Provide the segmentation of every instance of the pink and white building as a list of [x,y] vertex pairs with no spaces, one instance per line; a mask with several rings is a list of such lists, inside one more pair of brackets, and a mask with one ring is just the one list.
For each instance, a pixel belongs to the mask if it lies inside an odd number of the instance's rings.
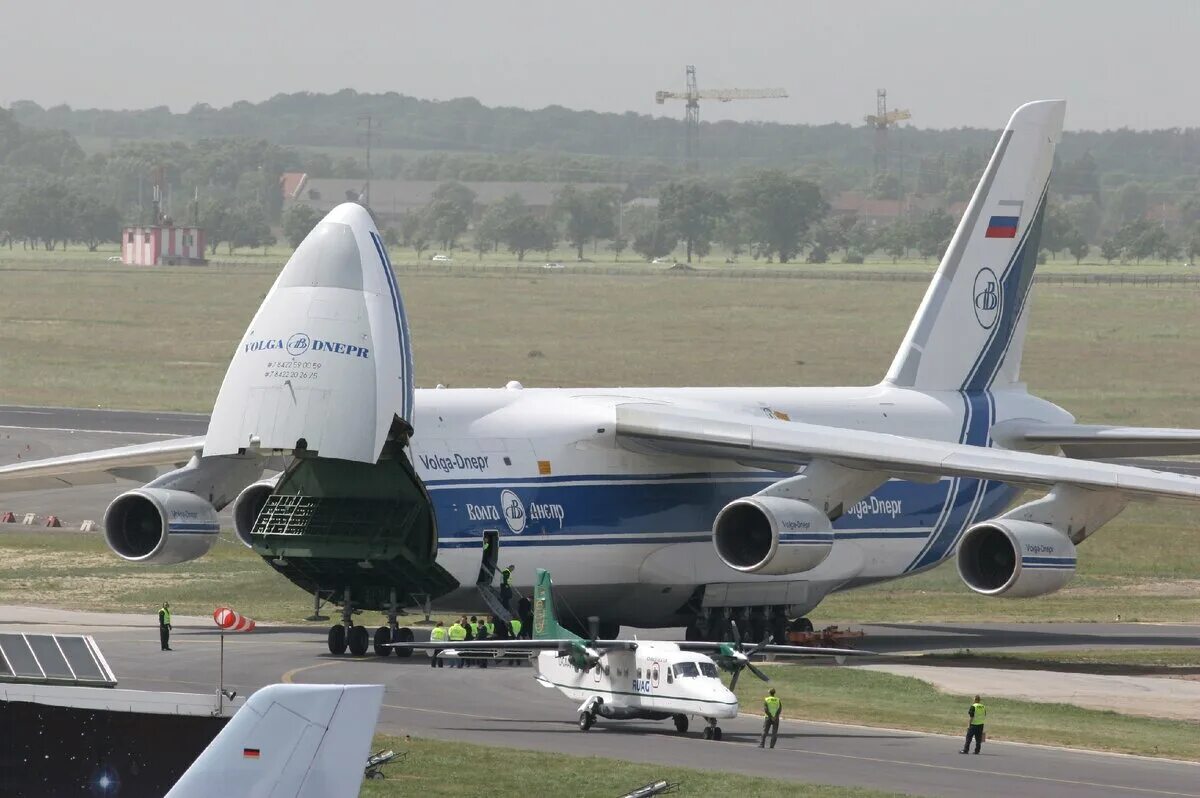
[[123,263],[131,265],[182,265],[201,264],[205,262],[205,245],[203,229],[198,227],[153,225],[149,226],[130,226],[123,229],[121,241],[121,258]]

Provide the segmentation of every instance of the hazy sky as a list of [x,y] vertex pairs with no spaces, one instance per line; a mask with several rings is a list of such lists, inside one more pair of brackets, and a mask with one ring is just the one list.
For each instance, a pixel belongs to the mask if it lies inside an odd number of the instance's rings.
[[874,108],[876,87],[887,87],[892,106],[912,109],[912,123],[923,127],[1002,126],[1014,106],[1032,98],[1067,97],[1069,129],[1200,126],[1200,0],[900,0],[807,2],[803,0],[661,0],[582,2],[563,0],[424,2],[261,0],[191,2],[5,0],[0,29],[0,105],[20,99],[79,107],[136,108],[165,104],[179,111],[201,101],[217,106],[294,91],[390,91],[437,100],[474,95],[486,104],[536,108],[555,103],[574,108],[683,116],[681,104],[654,105],[655,89],[683,89],[685,64],[696,64],[701,88],[784,87],[789,99],[703,104],[702,119],[755,119],[786,122],[857,122]]

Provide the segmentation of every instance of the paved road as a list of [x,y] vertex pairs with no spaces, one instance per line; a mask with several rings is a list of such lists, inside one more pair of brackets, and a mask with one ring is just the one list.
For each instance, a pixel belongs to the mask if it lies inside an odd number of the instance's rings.
[[[705,742],[694,733],[681,739],[665,723],[601,722],[588,734],[577,731],[573,702],[533,682],[531,668],[430,669],[426,659],[333,658],[324,653],[324,630],[263,629],[253,634],[226,638],[226,683],[245,693],[271,681],[383,683],[388,688],[379,730],[445,739],[761,775],[804,782],[862,786],[921,795],[980,798],[1017,795],[1094,796],[1200,796],[1200,765],[997,742],[988,743],[980,757],[959,755],[960,737],[786,720],[775,752],[756,749],[758,721],[748,716],[724,723],[724,741]],[[152,618],[0,608],[0,627],[24,631],[80,628],[94,634],[125,688],[212,691],[217,670],[217,640],[206,619],[179,619],[171,653],[159,652]],[[1124,626],[1121,637],[1132,640],[1138,628],[1157,640],[1157,627]],[[1000,638],[1012,631],[997,626],[990,635]],[[788,707],[790,712],[803,714],[803,707]]]

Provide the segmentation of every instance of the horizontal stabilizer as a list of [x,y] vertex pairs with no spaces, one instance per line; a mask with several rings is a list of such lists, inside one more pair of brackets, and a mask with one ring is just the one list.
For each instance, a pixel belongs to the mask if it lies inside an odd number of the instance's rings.
[[1123,427],[1099,425],[1058,425],[1016,420],[997,425],[992,432],[994,440],[1007,448],[1024,449],[1055,446],[1069,457],[1088,459],[1200,455],[1200,430],[1192,429]]

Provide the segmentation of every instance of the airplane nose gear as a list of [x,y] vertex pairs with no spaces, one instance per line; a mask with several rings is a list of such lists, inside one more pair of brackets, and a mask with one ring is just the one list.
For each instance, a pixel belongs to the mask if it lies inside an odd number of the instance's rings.
[[703,733],[704,740],[709,740],[720,741],[722,738],[722,730],[717,724],[716,718],[705,718],[707,725]]

